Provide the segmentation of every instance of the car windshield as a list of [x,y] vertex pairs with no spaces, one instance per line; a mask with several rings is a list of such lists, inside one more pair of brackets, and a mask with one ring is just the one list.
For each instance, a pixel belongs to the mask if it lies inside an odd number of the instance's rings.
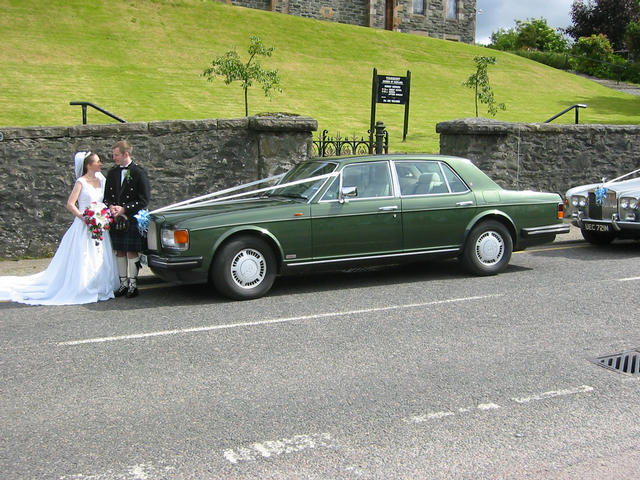
[[[327,161],[308,161],[297,165],[284,176],[279,183],[283,185],[289,183],[330,173],[336,169],[338,163]],[[283,187],[272,190],[267,194],[270,196],[281,196],[306,200],[310,199],[321,187],[327,179],[323,178],[318,180]]]

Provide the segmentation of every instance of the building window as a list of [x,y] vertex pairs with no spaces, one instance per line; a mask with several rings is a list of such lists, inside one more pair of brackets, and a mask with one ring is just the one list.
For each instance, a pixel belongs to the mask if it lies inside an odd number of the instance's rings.
[[448,19],[457,19],[458,15],[458,7],[457,0],[446,0],[446,15]]
[[425,0],[413,0],[413,13],[416,14],[424,14],[425,12]]

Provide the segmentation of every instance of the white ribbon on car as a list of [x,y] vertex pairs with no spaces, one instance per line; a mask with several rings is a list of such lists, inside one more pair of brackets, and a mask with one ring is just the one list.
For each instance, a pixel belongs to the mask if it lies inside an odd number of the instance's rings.
[[273,190],[316,181],[338,176],[339,172],[330,173],[281,184],[226,196],[222,196],[233,192],[264,183],[282,178],[286,174],[281,174],[219,191],[197,197],[159,208],[150,212],[152,214],[187,209],[194,207],[206,206],[225,201],[266,192]]
[[640,168],[630,172],[609,181],[604,181],[604,178],[602,184],[595,188],[594,192],[596,204],[599,205],[603,205],[607,194],[609,190],[607,187],[623,179],[639,172],[640,172]]
[[640,172],[640,169],[635,169],[637,170],[632,171],[614,179],[603,183],[603,186],[611,184],[620,180],[624,178],[632,175],[636,173]]

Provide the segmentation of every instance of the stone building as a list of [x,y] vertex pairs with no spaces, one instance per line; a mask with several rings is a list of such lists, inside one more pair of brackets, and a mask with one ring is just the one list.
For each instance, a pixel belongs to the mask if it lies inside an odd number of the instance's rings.
[[416,34],[468,43],[475,43],[476,0],[218,0],[228,4],[289,14],[304,17]]

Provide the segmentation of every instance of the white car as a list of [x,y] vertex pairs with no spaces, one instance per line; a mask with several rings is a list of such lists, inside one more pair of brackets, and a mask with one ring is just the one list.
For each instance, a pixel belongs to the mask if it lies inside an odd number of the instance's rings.
[[616,238],[625,238],[640,239],[640,169],[609,181],[604,180],[600,183],[573,187],[566,192],[565,199],[565,219],[581,229],[582,234],[585,240],[593,244],[608,244]]

